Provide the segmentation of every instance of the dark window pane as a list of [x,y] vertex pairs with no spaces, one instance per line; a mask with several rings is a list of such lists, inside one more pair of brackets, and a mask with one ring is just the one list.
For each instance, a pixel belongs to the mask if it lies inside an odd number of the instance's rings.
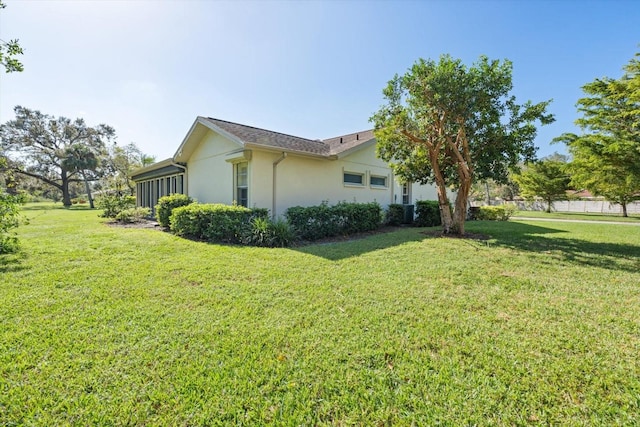
[[358,184],[362,185],[363,183],[363,175],[357,174],[344,173],[344,180],[343,178],[344,183],[354,184]]

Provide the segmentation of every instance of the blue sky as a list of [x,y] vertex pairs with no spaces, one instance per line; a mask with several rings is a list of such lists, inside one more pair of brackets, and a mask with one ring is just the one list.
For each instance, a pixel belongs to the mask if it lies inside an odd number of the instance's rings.
[[582,94],[580,87],[600,76],[620,77],[623,67],[640,48],[640,1],[249,1],[62,1],[4,0],[8,7],[0,12],[0,40],[19,39],[26,54],[22,57],[25,72],[0,75],[0,124],[13,118],[13,107],[18,104],[56,116],[82,117],[91,125],[105,123],[115,127],[120,145],[135,142],[144,152],[162,159],[172,156],[196,117],[204,115],[314,139],[322,139],[371,128],[368,118],[383,104],[382,89],[395,73],[402,74],[419,58],[437,58],[445,52],[470,64],[483,54],[493,59],[510,59],[514,65],[514,93],[521,102],[554,99],[550,109],[558,121],[541,129],[535,143],[540,147],[539,156],[566,151],[562,145],[548,145],[552,138],[568,131],[575,131],[576,101]]

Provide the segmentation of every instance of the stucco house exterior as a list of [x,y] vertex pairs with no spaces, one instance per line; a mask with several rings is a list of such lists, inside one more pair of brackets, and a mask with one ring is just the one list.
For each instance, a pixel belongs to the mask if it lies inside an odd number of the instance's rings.
[[392,203],[412,204],[417,200],[437,200],[435,187],[410,183],[402,184],[394,176],[390,167],[375,155],[376,143],[372,129],[324,140],[313,140],[208,117],[197,117],[173,157],[135,171],[132,175],[137,191],[137,205],[152,208],[156,205],[159,197],[174,193],[187,194],[202,203],[234,203],[249,207],[268,208],[274,217],[282,215],[289,207],[317,205],[324,201],[333,204],[343,201],[354,202],[377,202],[384,208]]

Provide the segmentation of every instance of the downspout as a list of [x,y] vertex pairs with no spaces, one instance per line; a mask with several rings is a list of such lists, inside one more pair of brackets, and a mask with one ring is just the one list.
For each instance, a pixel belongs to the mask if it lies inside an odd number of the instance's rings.
[[287,157],[287,153],[283,152],[281,156],[273,163],[272,186],[272,217],[275,221],[277,215],[276,208],[276,199],[277,177],[277,165],[281,162]]

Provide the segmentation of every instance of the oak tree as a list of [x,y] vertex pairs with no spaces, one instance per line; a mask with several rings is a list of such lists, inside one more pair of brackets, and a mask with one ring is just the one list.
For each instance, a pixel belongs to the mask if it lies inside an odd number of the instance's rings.
[[96,165],[87,156],[103,152],[106,144],[115,138],[115,131],[109,126],[103,124],[93,127],[87,126],[82,118],[71,120],[65,117],[54,118],[39,111],[18,106],[14,109],[16,118],[0,126],[0,147],[9,161],[9,166],[14,172],[35,178],[59,190],[62,194],[63,205],[69,207],[71,203],[69,184],[86,180],[82,177]]

